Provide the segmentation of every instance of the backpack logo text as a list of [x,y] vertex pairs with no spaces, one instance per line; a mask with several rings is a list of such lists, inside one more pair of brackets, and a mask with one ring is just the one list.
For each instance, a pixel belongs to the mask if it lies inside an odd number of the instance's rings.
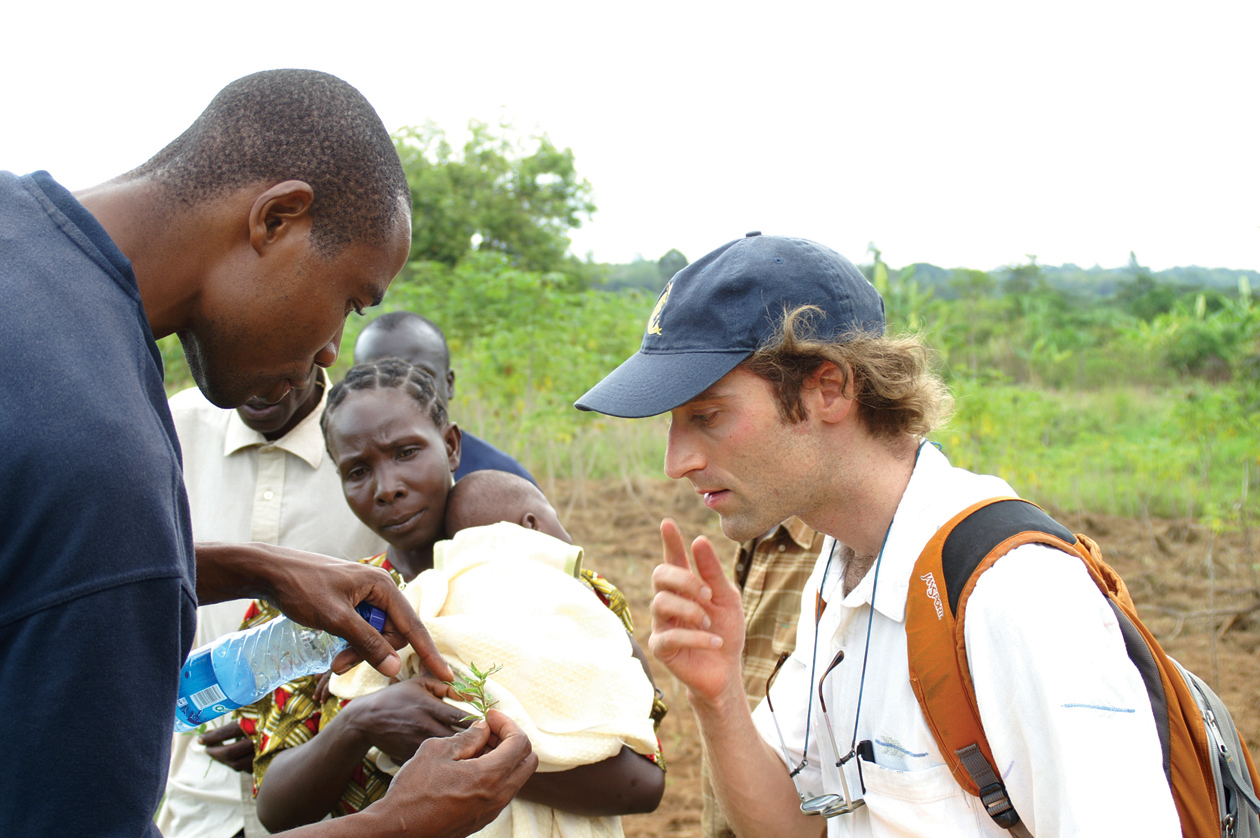
[[930,572],[920,577],[926,584],[927,588],[926,593],[932,599],[938,620],[943,619],[943,607],[939,592],[938,587],[933,574]]

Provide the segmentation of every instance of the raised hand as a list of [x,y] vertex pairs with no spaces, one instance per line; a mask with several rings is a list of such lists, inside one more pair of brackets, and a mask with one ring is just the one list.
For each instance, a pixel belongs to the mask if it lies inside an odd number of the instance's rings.
[[661,525],[664,560],[653,572],[652,633],[649,640],[650,651],[696,696],[712,700],[737,685],[742,693],[740,670],[744,630],[744,621],[739,591],[727,577],[712,545],[707,538],[699,537],[693,541],[694,571],[677,524],[666,518]]

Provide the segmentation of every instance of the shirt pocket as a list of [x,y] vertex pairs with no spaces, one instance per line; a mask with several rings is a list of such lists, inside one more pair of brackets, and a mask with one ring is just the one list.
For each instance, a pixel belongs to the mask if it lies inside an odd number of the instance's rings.
[[964,791],[945,764],[924,769],[909,771],[896,770],[863,761],[861,765],[871,834],[879,838],[893,838],[921,836],[946,836],[1007,835],[1006,831],[998,829],[987,816],[978,811],[973,798]]
[[783,652],[790,653],[794,651],[797,638],[797,621],[795,615],[790,615],[786,613],[778,613],[775,619],[772,643],[772,647],[776,657]]

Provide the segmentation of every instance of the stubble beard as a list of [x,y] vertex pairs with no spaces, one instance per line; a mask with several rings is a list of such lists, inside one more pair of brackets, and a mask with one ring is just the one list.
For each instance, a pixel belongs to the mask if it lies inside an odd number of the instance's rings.
[[777,518],[775,512],[768,512],[755,504],[750,503],[748,507],[723,515],[719,513],[722,532],[728,538],[737,542],[743,542],[762,536],[773,527],[793,514],[789,512]]

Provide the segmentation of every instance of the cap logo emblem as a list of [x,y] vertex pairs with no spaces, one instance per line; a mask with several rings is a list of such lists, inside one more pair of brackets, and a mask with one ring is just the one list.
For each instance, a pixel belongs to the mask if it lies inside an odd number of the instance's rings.
[[650,317],[647,329],[647,334],[658,335],[662,334],[660,321],[663,309],[669,298],[672,289],[673,279],[671,279],[659,298]]

